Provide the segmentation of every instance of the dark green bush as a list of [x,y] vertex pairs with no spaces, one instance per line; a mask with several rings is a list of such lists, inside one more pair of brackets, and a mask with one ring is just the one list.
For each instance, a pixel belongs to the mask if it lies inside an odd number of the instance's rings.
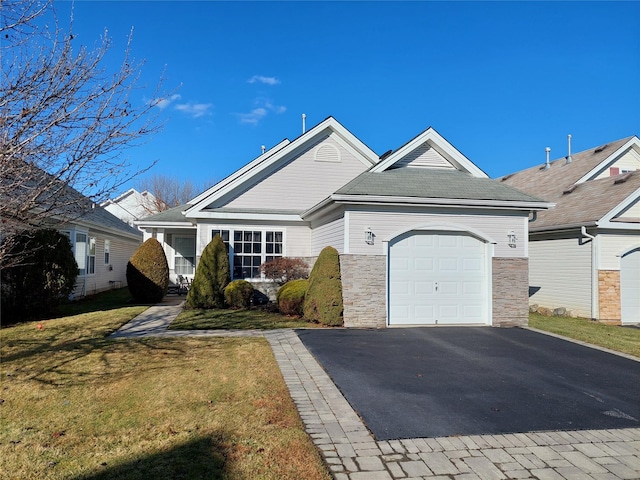
[[169,281],[169,270],[166,257],[163,249],[160,243],[154,238],[148,238],[134,253],[127,264],[126,275],[128,286],[132,296],[137,302],[146,303],[159,303],[167,292]]
[[285,283],[278,291],[276,297],[278,308],[282,314],[289,315],[302,316],[305,294],[308,287],[308,280],[304,279],[297,279]]
[[190,308],[225,308],[225,300],[224,291],[230,280],[230,268],[228,256],[224,243],[220,236],[216,235],[209,244],[205,247],[195,273],[193,281],[186,298],[186,305]]
[[245,280],[234,280],[227,285],[224,290],[224,296],[227,306],[234,309],[249,308],[253,294],[254,289],[251,283]]
[[343,322],[343,308],[342,289],[339,259],[339,255],[336,249],[332,247],[325,247],[321,252],[313,267],[309,277],[309,283],[304,302],[303,313],[305,319],[331,326],[341,326]]
[[6,239],[8,247],[6,255],[25,258],[19,265],[2,269],[0,282],[2,318],[3,323],[7,323],[30,319],[48,313],[56,306],[68,299],[74,288],[78,269],[68,237],[52,229],[45,229],[22,233]]

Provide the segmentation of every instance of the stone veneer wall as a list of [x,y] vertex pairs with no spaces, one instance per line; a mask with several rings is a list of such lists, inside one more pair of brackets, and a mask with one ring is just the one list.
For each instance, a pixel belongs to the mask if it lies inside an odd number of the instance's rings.
[[492,258],[492,271],[493,326],[526,326],[528,322],[529,309],[528,302],[528,291],[529,287],[528,272],[528,258]]
[[620,285],[620,270],[598,270],[598,277],[599,313],[599,321],[608,322],[621,323],[621,308]]
[[361,255],[341,254],[340,259],[341,276],[343,289],[344,319],[344,327],[386,328],[386,255]]

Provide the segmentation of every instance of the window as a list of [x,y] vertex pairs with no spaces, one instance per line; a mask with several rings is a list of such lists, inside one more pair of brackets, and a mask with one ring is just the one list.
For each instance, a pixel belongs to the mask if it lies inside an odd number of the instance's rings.
[[195,237],[182,237],[176,236],[174,239],[174,243],[173,247],[175,251],[174,264],[174,270],[177,275],[190,275],[194,274],[195,268]]
[[91,275],[95,274],[95,269],[96,241],[96,237],[89,237],[89,246],[87,258],[87,275]]
[[[230,264],[232,268],[232,278],[237,279],[260,278],[259,268],[262,263],[272,260],[277,257],[281,257],[284,251],[283,232],[279,231],[241,230],[230,230],[214,229],[212,231],[211,238],[220,235],[230,255]],[[230,239],[234,239],[232,244]]]
[[82,276],[86,274],[87,255],[87,235],[83,233],[75,233],[75,256],[76,262],[78,266],[78,275]]
[[106,239],[105,238],[104,251],[104,264],[106,265],[110,264],[110,240]]

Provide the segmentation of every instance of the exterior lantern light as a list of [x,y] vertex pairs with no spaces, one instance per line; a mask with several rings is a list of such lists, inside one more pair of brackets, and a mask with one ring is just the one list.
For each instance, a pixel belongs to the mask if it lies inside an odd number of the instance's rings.
[[508,237],[508,243],[509,247],[514,248],[516,248],[517,244],[517,237],[514,231],[513,230],[509,232]]
[[365,230],[365,243],[372,245],[374,244],[374,235],[370,227],[367,227]]

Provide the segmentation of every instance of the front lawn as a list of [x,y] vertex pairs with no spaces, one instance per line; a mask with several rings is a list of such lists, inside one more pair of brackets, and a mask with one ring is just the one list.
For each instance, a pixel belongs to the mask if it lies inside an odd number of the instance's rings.
[[243,330],[250,329],[258,329],[263,330],[285,328],[317,328],[323,326],[316,323],[308,322],[298,318],[285,316],[276,312],[271,312],[259,308],[234,310],[222,309],[213,309],[209,310],[203,309],[184,310],[168,328],[175,330],[194,330],[223,329],[228,330],[239,329]]
[[582,318],[554,317],[548,317],[532,312],[529,317],[529,326],[589,343],[620,352],[640,357],[640,328],[608,325]]
[[88,312],[62,318],[22,324],[0,330],[0,479],[177,479],[330,479],[329,475],[316,449],[305,432],[269,346],[265,339],[176,338],[110,340],[107,336],[147,307],[104,304],[93,308],[87,305],[74,307]]

